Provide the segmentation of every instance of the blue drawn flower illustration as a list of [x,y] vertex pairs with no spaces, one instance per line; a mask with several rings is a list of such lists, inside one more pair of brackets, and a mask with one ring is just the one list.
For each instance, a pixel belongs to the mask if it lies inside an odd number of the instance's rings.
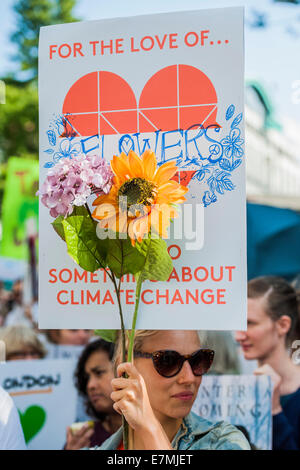
[[233,128],[227,137],[221,140],[221,144],[223,145],[225,152],[226,157],[230,158],[235,157],[239,158],[243,156],[244,152],[244,151],[241,146],[244,142],[244,141],[245,140],[240,138],[241,131],[237,128]]
[[209,191],[205,191],[204,195],[203,196],[202,201],[204,205],[204,207],[206,207],[212,203],[216,202],[217,200],[217,198],[214,193],[210,193]]
[[56,135],[54,131],[52,130],[48,130],[47,133],[49,143],[51,146],[55,146],[56,144]]
[[62,135],[64,133],[65,129],[63,116],[59,115],[57,116],[55,116],[52,121],[53,126],[55,126],[57,131],[58,135]]
[[233,104],[229,106],[226,112],[226,119],[227,121],[232,118],[233,115],[235,111],[235,107]]
[[212,164],[205,164],[207,165],[202,165],[202,167],[201,169],[196,171],[192,178],[193,179],[195,178],[199,180],[197,181],[202,181],[205,177],[207,173],[209,175],[214,165]]
[[237,128],[241,121],[242,121],[243,117],[243,113],[239,113],[241,114],[238,114],[232,122],[231,125],[231,129],[236,128]]
[[66,138],[61,141],[59,151],[55,153],[54,157],[53,158],[55,162],[57,162],[62,158],[67,158],[71,159],[75,157],[80,155],[81,151],[81,145],[79,142],[75,143],[73,143],[68,139]]

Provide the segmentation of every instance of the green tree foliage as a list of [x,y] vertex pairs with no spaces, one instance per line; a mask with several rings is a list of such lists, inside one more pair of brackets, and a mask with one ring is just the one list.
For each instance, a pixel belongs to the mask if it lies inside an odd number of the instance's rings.
[[38,97],[37,88],[34,83],[21,84],[13,81],[6,82],[6,103],[1,105],[0,110],[0,152],[1,162],[6,161],[11,156],[17,156],[25,158],[38,158]]
[[0,103],[0,165],[4,162],[4,167],[0,166],[0,194],[1,192],[1,183],[5,174],[5,163],[10,156],[14,156],[26,158],[38,158],[38,93],[37,86],[38,56],[38,49],[39,29],[43,26],[76,21],[72,12],[77,0],[18,0],[13,7],[17,17],[17,28],[11,39],[18,44],[18,54],[14,59],[20,63],[20,70],[27,71],[29,80],[25,83],[11,78],[2,77],[5,84],[5,103]]
[[18,47],[18,53],[15,59],[19,61],[22,70],[31,74],[31,78],[37,77],[38,63],[38,40],[40,27],[54,24],[65,23],[76,21],[72,13],[77,0],[18,0],[14,7],[17,19],[17,29],[11,37],[13,42],[17,43]]

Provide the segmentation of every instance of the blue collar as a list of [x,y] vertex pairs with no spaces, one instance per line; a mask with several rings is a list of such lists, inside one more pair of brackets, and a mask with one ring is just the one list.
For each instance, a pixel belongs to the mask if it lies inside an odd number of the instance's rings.
[[[197,437],[205,434],[212,430],[216,425],[207,420],[197,415],[192,412],[190,412],[183,420],[181,425],[178,431],[172,441],[172,447],[177,450],[181,440],[183,440],[186,445],[190,445]],[[99,449],[103,450],[108,449],[116,449],[120,443],[122,439],[123,431],[122,427],[102,444],[100,448],[96,447],[93,449]]]
[[190,412],[183,420],[181,425],[178,431],[172,441],[172,446],[174,449],[178,449],[179,442],[182,438],[186,442],[192,443],[197,437],[207,433],[211,431],[215,427],[215,423],[213,423],[197,415],[192,412]]

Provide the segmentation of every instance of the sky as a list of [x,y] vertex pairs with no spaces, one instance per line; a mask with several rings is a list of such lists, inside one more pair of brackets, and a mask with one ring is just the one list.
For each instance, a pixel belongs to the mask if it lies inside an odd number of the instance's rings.
[[[150,0],[82,0],[78,0],[74,14],[82,20],[92,20],[113,17],[121,17],[172,11],[193,10],[203,8],[215,8],[231,6],[245,6],[245,78],[259,80],[265,87],[274,105],[279,121],[282,116],[289,116],[300,123],[300,5],[277,3],[271,0]],[[15,19],[12,7],[16,0],[0,0],[0,77],[17,68],[11,57],[16,50],[9,37],[16,27]],[[249,27],[255,16],[255,10],[268,15],[268,27],[259,29]]]

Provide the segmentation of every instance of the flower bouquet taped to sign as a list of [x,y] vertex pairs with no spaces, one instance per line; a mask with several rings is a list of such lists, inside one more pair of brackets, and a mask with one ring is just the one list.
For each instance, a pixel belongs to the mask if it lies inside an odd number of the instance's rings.
[[[185,201],[184,195],[189,190],[174,180],[177,168],[174,162],[168,162],[158,167],[155,154],[150,150],[146,150],[140,158],[131,150],[127,156],[124,152],[119,156],[114,156],[110,163],[96,155],[81,155],[62,159],[48,170],[47,176],[39,192],[43,204],[50,209],[50,215],[55,219],[52,224],[55,231],[66,242],[68,254],[83,269],[92,273],[103,268],[113,284],[119,308],[122,343],[122,362],[132,362],[135,331],[142,285],[144,280],[167,281],[173,269],[172,261],[169,255],[166,242],[162,239],[168,237],[168,229],[172,220],[177,216],[176,205]],[[122,277],[127,274],[133,274],[136,282],[135,302],[131,330],[125,331],[121,297]],[[116,341],[117,330],[96,330],[97,334],[109,341]],[[123,417],[124,448],[128,450],[128,426]],[[91,213],[88,203],[93,196],[94,209]],[[127,334],[129,339],[129,347],[126,355],[125,338]]]

